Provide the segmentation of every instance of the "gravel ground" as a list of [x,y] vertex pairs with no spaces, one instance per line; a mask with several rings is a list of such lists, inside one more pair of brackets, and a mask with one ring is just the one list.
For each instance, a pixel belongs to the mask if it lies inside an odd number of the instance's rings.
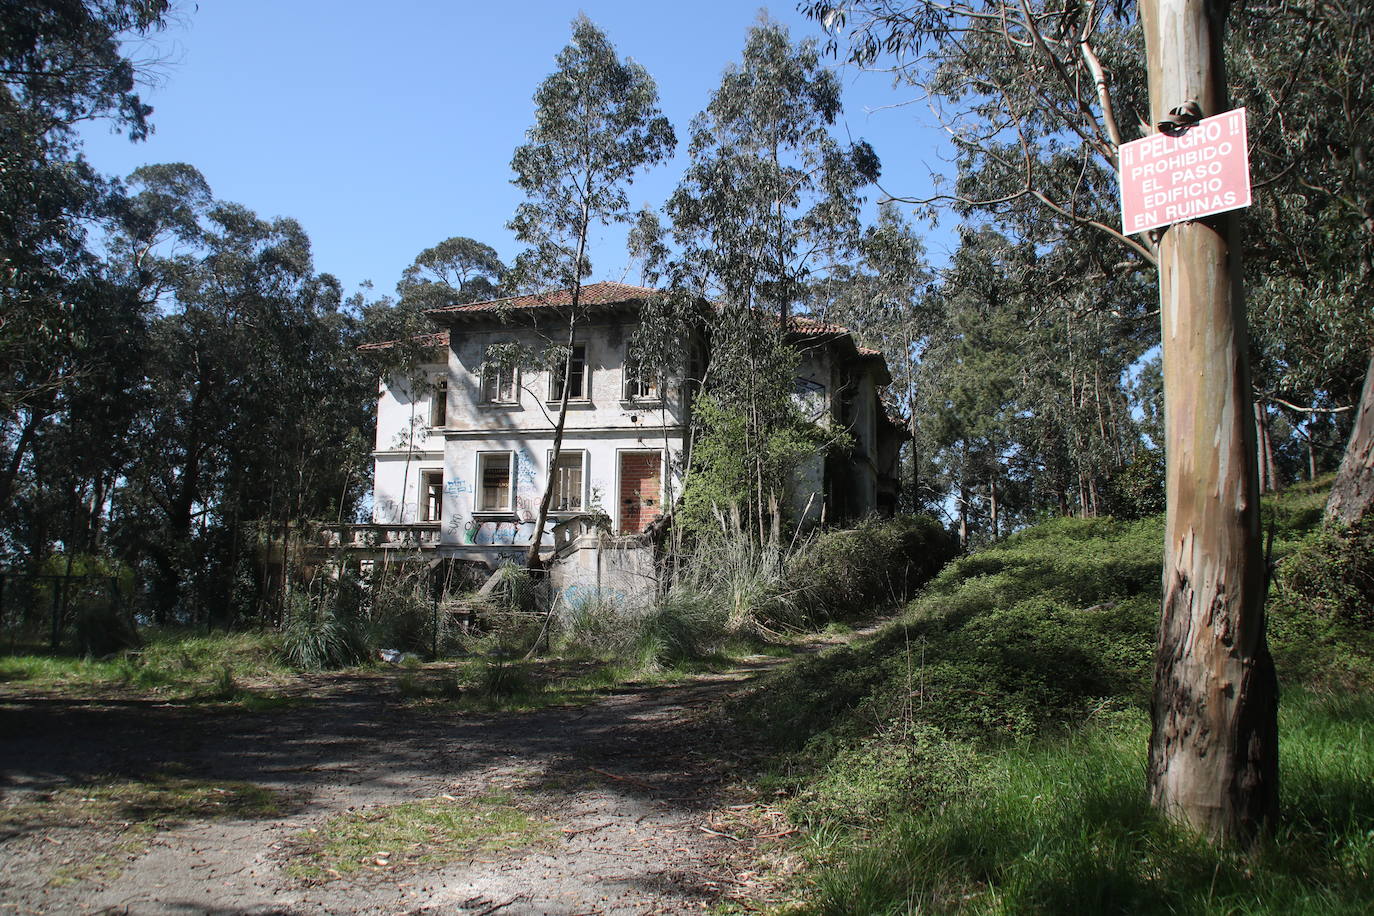
[[[749,758],[746,742],[707,715],[733,688],[773,662],[761,659],[754,666],[675,687],[625,690],[591,706],[492,716],[415,710],[402,703],[389,672],[302,679],[299,705],[258,713],[214,711],[144,699],[80,699],[8,689],[0,695],[0,806],[31,805],[67,787],[170,773],[195,782],[242,782],[283,792],[287,806],[270,819],[228,820],[183,819],[130,838],[119,823],[0,823],[0,913],[296,914],[341,913],[601,914],[688,913],[751,895],[755,842],[730,825],[731,811],[756,811],[737,784]],[[292,876],[287,868],[307,831],[341,812],[447,795],[461,799],[498,791],[548,824],[547,836],[532,846],[440,866],[384,863],[323,883]]]

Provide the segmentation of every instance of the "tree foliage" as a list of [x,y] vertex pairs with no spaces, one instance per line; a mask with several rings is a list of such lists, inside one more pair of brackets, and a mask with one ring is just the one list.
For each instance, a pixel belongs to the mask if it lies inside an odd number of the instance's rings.
[[[583,15],[574,20],[572,41],[556,57],[557,68],[535,91],[536,119],[513,158],[514,182],[527,196],[509,225],[528,247],[517,258],[514,271],[519,285],[541,291],[552,289],[569,292],[568,305],[563,310],[563,336],[545,356],[546,364],[562,363],[562,378],[570,378],[578,323],[583,317],[582,282],[592,270],[587,255],[588,235],[596,225],[629,220],[630,208],[626,189],[639,171],[669,157],[677,141],[670,122],[659,112],[657,87],[645,68],[631,60],[621,60],[604,33]],[[551,464],[559,459],[566,420],[569,389],[564,385],[555,422]],[[549,512],[555,477],[549,473],[534,530],[542,531]],[[532,566],[539,564],[539,538],[532,539],[526,562]]]
[[670,272],[672,286],[719,304],[712,322],[710,376],[706,385],[723,414],[744,419],[744,425],[703,423],[698,437],[731,436],[721,449],[753,456],[749,499],[738,507],[750,532],[762,539],[784,498],[788,475],[767,458],[770,443],[800,422],[791,398],[798,355],[786,340],[794,308],[806,298],[809,287],[851,256],[859,236],[860,189],[878,176],[878,158],[864,141],[843,145],[829,133],[840,107],[840,85],[834,73],[822,65],[814,40],[793,43],[784,27],[765,20],[749,31],[741,62],[728,68],[704,111],[693,121],[689,166],[666,207],[681,254]]

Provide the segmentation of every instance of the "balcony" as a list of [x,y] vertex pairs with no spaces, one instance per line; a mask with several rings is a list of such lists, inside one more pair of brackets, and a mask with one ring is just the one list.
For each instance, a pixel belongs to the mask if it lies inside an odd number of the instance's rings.
[[359,549],[435,549],[441,541],[440,522],[422,522],[415,523],[323,525],[319,534],[319,546],[326,548]]

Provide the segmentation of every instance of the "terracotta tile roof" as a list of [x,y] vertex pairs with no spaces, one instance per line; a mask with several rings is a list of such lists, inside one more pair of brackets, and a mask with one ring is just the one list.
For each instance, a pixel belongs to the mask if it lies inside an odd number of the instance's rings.
[[436,333],[414,336],[404,341],[400,340],[392,340],[375,342],[359,345],[357,349],[361,351],[390,349],[404,342],[426,347],[446,347],[449,343],[449,332],[445,330]]
[[861,357],[882,357],[883,353],[879,350],[863,346],[857,346],[856,348]]
[[[434,316],[501,311],[512,309],[548,308],[565,306],[571,303],[571,296],[567,288],[547,292],[430,309],[425,314]],[[580,295],[580,303],[587,306],[610,305],[640,300],[657,294],[658,290],[607,281],[583,285]]]
[[793,333],[808,335],[845,335],[850,333],[848,328],[836,324],[823,322],[803,316],[794,315],[789,317],[788,330]]

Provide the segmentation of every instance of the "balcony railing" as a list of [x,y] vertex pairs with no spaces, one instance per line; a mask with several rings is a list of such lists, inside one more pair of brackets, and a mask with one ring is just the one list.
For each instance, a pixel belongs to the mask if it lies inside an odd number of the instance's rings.
[[[440,522],[415,523],[323,525],[319,530],[318,545],[326,549],[434,549],[442,542]],[[552,547],[556,553],[568,548],[581,537],[596,534],[601,530],[598,519],[592,516],[580,515],[549,522],[542,543],[545,548]],[[513,521],[482,521],[483,531],[487,526],[493,528],[493,537],[464,541],[463,546],[506,547],[527,547],[532,533],[524,530],[532,524]],[[503,532],[506,537],[495,536]]]
[[425,523],[362,524],[330,525],[323,526],[320,531],[320,545],[327,548],[388,549],[421,549],[437,547],[441,539],[441,531],[439,522]]

